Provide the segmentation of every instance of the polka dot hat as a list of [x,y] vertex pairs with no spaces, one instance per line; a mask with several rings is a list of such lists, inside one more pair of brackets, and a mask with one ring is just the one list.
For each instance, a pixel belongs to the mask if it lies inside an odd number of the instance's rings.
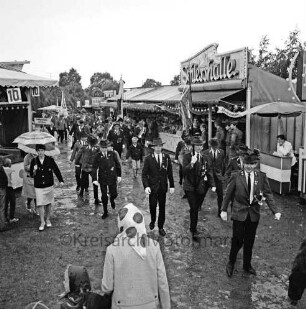
[[[125,206],[119,210],[118,217],[118,225],[120,233],[117,237],[117,241],[119,241],[119,244],[130,245],[143,260],[146,256],[146,237],[147,237],[144,219],[144,217],[140,210],[134,205],[130,203]],[[128,241],[122,243],[126,238]]]

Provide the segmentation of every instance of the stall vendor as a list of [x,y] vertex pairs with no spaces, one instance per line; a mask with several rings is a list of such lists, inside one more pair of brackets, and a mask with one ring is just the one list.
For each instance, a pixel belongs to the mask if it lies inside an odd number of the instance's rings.
[[294,166],[297,161],[293,151],[292,144],[288,141],[287,141],[285,136],[282,134],[277,136],[277,151],[272,154],[277,156],[284,157],[286,156],[292,158],[291,166]]

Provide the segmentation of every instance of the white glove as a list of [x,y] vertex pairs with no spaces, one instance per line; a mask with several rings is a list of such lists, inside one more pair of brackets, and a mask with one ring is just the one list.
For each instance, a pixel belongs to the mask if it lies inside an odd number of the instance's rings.
[[197,160],[197,156],[195,155],[193,156],[192,156],[191,160],[191,164],[194,164]]
[[174,188],[170,188],[170,194],[173,194],[174,192]]
[[175,162],[177,165],[178,161],[179,160],[174,160],[174,164]]
[[212,187],[211,190],[212,192],[216,192],[216,187]]
[[61,187],[65,184],[62,182],[59,183],[60,187]]
[[146,195],[147,194],[151,194],[151,191],[150,187],[146,187],[145,190]]
[[275,213],[274,217],[276,220],[280,220],[281,214],[282,213]]
[[118,184],[119,183],[121,182],[121,177],[117,177]]
[[122,147],[122,149],[125,149],[125,144],[123,144]]
[[221,215],[220,213],[221,218],[223,221],[227,221],[227,212],[225,211],[221,211]]
[[99,184],[97,180],[96,180],[92,182],[94,183],[93,184],[96,186],[100,185]]

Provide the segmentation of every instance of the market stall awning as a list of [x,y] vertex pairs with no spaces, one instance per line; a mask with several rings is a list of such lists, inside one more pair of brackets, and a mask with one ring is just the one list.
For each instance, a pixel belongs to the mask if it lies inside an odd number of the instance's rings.
[[[123,100],[125,101],[129,101],[135,97],[144,93],[150,92],[155,90],[155,88],[135,88],[131,89],[128,90],[126,88],[125,91],[123,95]],[[120,98],[119,95],[117,95],[113,97],[107,99],[108,102],[112,102],[116,101]]]
[[53,87],[58,86],[58,81],[32,75],[20,71],[5,69],[0,67],[0,86],[7,87]]
[[[192,103],[195,104],[215,104],[219,102],[219,101],[237,93],[244,90],[242,89],[238,90],[232,90],[214,91],[196,92],[192,92]],[[174,104],[180,102],[182,95],[180,92],[179,94],[178,94],[165,102],[166,103]]]

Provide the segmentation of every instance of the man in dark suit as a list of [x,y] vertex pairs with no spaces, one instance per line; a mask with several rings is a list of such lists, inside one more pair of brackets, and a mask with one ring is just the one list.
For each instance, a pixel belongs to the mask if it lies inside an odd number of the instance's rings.
[[[211,162],[211,168],[213,175],[216,187],[217,197],[218,207],[218,211],[217,216],[220,217],[221,209],[223,198],[223,185],[224,177],[223,177],[225,165],[225,154],[223,150],[219,148],[219,143],[217,139],[211,139],[209,142],[210,148],[204,151],[203,155],[208,157],[208,162]],[[208,188],[207,186],[206,189],[204,193],[204,198],[205,198]]]
[[192,153],[187,153],[183,158],[183,169],[184,179],[183,188],[187,197],[188,202],[190,207],[190,230],[192,234],[193,239],[197,240],[199,234],[197,230],[198,214],[199,209],[203,203],[205,195],[209,187],[212,187],[212,191],[216,191],[214,178],[211,167],[212,165],[209,158],[203,155],[203,147],[204,141],[199,137],[193,137],[191,141],[194,148]]
[[225,176],[226,184],[227,184],[229,180],[232,173],[232,172],[236,171],[243,170],[243,160],[244,156],[248,153],[249,149],[246,145],[242,144],[240,144],[237,149],[238,155],[230,159],[226,168],[224,176]]
[[170,190],[170,194],[174,194],[174,183],[171,159],[169,155],[162,152],[162,145],[164,144],[160,138],[156,138],[158,139],[153,139],[153,143],[149,146],[153,148],[154,153],[149,155],[145,158],[142,173],[142,180],[145,191],[149,196],[149,201],[151,218],[151,222],[148,227],[152,230],[154,229],[156,218],[156,213],[157,201],[159,205],[159,213],[158,222],[159,234],[164,237],[166,233],[163,227],[165,220],[165,211],[166,195],[168,188],[168,181],[169,179]]
[[260,206],[263,200],[265,200],[277,220],[279,220],[281,216],[277,207],[274,202],[273,197],[266,174],[255,169],[256,168],[258,157],[255,153],[245,155],[243,169],[232,174],[226,189],[226,191],[222,205],[221,218],[225,221],[227,221],[227,210],[229,203],[233,200],[232,214],[231,217],[233,221],[233,234],[229,261],[226,267],[227,276],[231,277],[233,273],[236,257],[243,244],[243,267],[246,272],[251,274],[256,275],[256,270],[251,266],[252,250],[255,238],[256,232],[260,217]]
[[[95,156],[93,164],[92,173],[92,177],[93,183],[96,187],[100,184],[102,195],[102,200],[103,208],[104,212],[101,219],[105,219],[108,215],[108,208],[107,210],[108,198],[107,191],[109,190],[110,199],[111,207],[115,210],[115,199],[118,195],[117,190],[117,185],[121,180],[121,165],[118,156],[112,151],[107,151],[108,144],[108,140],[101,140],[99,145],[101,150]],[[98,171],[98,181],[97,178],[97,169]]]

